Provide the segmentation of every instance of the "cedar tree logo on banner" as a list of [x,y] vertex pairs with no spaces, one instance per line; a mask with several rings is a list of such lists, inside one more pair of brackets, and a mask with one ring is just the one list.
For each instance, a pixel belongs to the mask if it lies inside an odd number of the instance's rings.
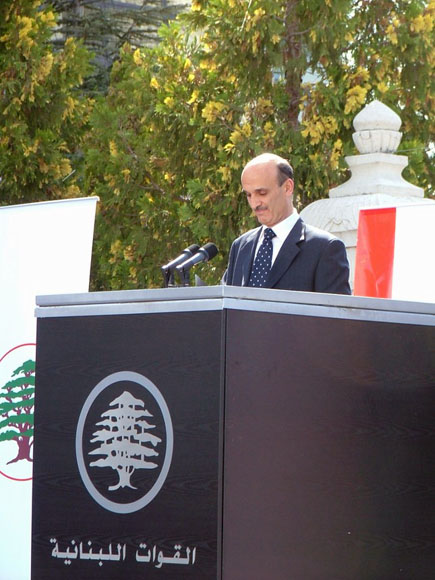
[[173,449],[173,427],[168,407],[160,391],[149,379],[135,372],[125,371],[109,375],[97,384],[87,398],[79,416],[76,433],[76,458],[82,480],[87,490],[94,500],[107,510],[118,513],[132,513],[144,507],[154,499],[164,484],[171,464]]
[[26,343],[11,348],[7,353],[0,357],[0,475],[15,481],[29,481],[32,477],[34,421],[35,375],[35,343]]

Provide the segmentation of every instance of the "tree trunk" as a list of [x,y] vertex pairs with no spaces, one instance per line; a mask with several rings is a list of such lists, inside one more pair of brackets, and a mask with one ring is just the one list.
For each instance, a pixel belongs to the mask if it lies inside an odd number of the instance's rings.
[[8,465],[17,462],[21,460],[26,460],[30,462],[34,461],[30,456],[30,452],[32,444],[32,439],[34,438],[28,437],[17,437],[13,439],[18,445],[18,453],[16,457],[12,460],[7,463]]
[[111,486],[108,488],[111,492],[120,488],[128,487],[132,489],[138,489],[132,485],[130,481],[130,478],[134,470],[129,470],[131,469],[127,466],[116,470],[119,476],[119,480],[118,484],[114,486]]
[[286,5],[285,22],[285,27],[286,31],[285,36],[284,63],[286,92],[288,96],[288,106],[287,117],[290,124],[293,129],[298,129],[299,106],[301,95],[302,73],[301,69],[302,41],[302,37],[300,27],[300,22],[298,18],[296,9],[298,4],[297,0],[288,0]]

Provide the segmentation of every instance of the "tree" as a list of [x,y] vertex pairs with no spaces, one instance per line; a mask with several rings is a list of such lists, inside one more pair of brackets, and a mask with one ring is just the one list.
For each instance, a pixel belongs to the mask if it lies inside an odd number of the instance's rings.
[[110,70],[113,63],[119,56],[120,49],[126,42],[133,47],[154,45],[158,40],[158,29],[161,24],[173,18],[184,6],[178,3],[168,2],[164,0],[152,0],[120,1],[115,3],[110,0],[103,0],[99,2],[92,0],[52,0],[51,4],[59,16],[57,31],[54,41],[56,46],[63,47],[66,38],[73,37],[80,40],[94,55],[93,61],[94,69],[92,73],[85,81],[85,86],[88,91],[105,92],[108,86]]
[[55,16],[51,10],[42,9],[40,0],[5,0],[0,5],[0,188],[1,202],[10,204],[77,196],[80,192],[75,173],[80,161],[80,148],[82,136],[89,116],[90,102],[80,94],[78,89],[89,70],[87,52],[74,39],[68,38],[62,51],[53,51],[51,39],[55,25]]
[[13,372],[11,379],[2,388],[0,392],[0,418],[4,418],[0,422],[0,441],[15,441],[18,447],[17,456],[7,463],[9,464],[23,460],[32,461],[30,454],[33,443],[33,429],[34,419],[33,415],[34,403],[35,379],[35,362],[29,359]]
[[158,452],[154,449],[162,440],[158,437],[147,432],[155,427],[145,419],[153,416],[144,408],[144,403],[139,399],[134,398],[127,390],[109,404],[113,409],[106,411],[101,416],[107,418],[96,424],[102,428],[93,434],[92,443],[102,443],[89,453],[92,455],[103,455],[104,457],[90,463],[90,467],[109,467],[117,472],[119,479],[117,484],[109,487],[110,492],[123,487],[128,487],[136,489],[131,483],[130,479],[136,469],[157,469],[158,464],[146,458],[158,456]]
[[400,148],[411,158],[407,178],[427,188],[430,183],[428,145],[433,134],[433,93],[431,82],[434,2],[415,0],[193,0],[191,11],[161,30],[162,40],[158,47],[141,51],[125,47],[118,63],[114,67],[107,99],[99,103],[92,120],[93,129],[87,144],[87,192],[100,195],[101,205],[96,237],[96,256],[104,256],[94,262],[93,281],[95,288],[143,287],[162,284],[158,266],[191,242],[215,241],[222,251],[204,273],[205,280],[216,284],[223,272],[231,239],[254,223],[240,191],[240,171],[249,157],[268,149],[291,159],[296,175],[296,204],[300,207],[327,194],[329,188],[347,179],[343,155],[353,152],[351,122],[363,105],[377,98],[400,113],[405,137]]

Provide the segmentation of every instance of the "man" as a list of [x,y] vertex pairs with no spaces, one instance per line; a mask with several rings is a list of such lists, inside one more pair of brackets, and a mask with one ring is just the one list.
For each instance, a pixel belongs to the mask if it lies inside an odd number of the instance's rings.
[[224,277],[224,284],[239,286],[254,286],[301,291],[350,294],[349,277],[349,266],[343,242],[332,235],[304,223],[293,206],[293,171],[288,161],[274,154],[265,153],[251,160],[244,168],[241,179],[243,188],[249,204],[261,226],[242,235],[233,242],[230,252],[228,267]]

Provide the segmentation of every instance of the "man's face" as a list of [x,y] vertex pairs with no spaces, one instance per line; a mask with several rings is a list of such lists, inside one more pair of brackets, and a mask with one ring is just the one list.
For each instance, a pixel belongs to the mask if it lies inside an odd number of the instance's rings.
[[288,179],[280,186],[278,176],[278,169],[275,163],[271,162],[267,162],[250,166],[245,169],[242,175],[242,187],[246,194],[249,205],[255,214],[259,222],[267,227],[271,227],[289,216],[293,211],[292,197],[293,189],[293,184],[292,180]]

